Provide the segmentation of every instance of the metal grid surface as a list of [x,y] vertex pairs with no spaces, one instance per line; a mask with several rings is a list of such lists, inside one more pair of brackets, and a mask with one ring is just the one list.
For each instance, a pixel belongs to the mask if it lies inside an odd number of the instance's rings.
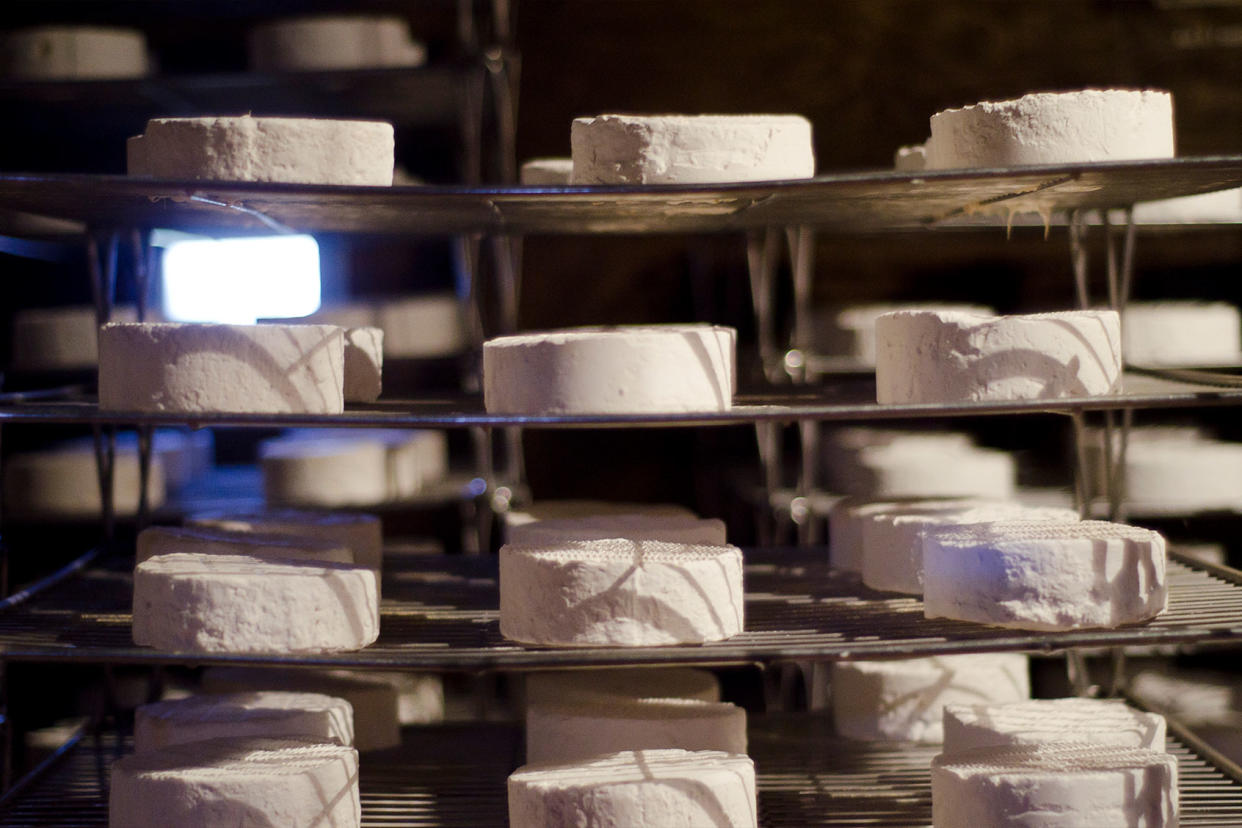
[[849,233],[925,228],[991,206],[1031,211],[1041,206],[1057,209],[1119,207],[1139,202],[1242,186],[1242,155],[1175,159],[950,171],[836,173],[802,181],[707,185],[520,187],[360,187],[140,180],[121,176],[18,174],[0,175],[0,206],[107,226],[174,226],[189,230],[235,230],[449,234],[466,232],[523,233],[655,233],[720,232],[797,225]]
[[390,555],[386,561],[380,638],[377,643],[359,652],[308,656],[238,656],[159,652],[131,644],[131,579],[127,564],[94,568],[0,613],[0,658],[28,661],[81,661],[154,664],[257,663],[461,670],[511,669],[638,664],[739,664],[794,659],[876,658],[1004,650],[1053,651],[1069,647],[1235,642],[1242,629],[1242,572],[1171,562],[1169,611],[1150,623],[1119,628],[1058,633],[1027,632],[923,616],[921,600],[867,591],[855,578],[828,570],[821,551],[766,549],[746,552],[746,632],[732,639],[708,645],[634,648],[538,648],[509,643],[499,635],[496,558],[408,554]]
[[[930,763],[938,747],[853,743],[835,737],[822,717],[806,714],[752,717],[749,751],[757,766],[759,823],[766,828],[805,826],[926,826],[931,819]],[[364,828],[439,826],[503,826],[506,822],[505,777],[519,764],[521,737],[518,727],[492,724],[452,724],[407,730],[403,749],[362,757],[360,780]],[[101,760],[88,740],[71,750],[57,767],[22,791],[0,815],[0,826],[106,826],[107,818],[108,744]],[[1179,741],[1170,737],[1166,749],[1179,758],[1180,824],[1185,828],[1242,825],[1242,786]]]

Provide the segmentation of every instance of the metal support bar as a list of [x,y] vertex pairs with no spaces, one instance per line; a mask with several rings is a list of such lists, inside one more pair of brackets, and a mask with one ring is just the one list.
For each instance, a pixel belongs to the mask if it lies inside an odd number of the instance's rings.
[[115,536],[114,490],[113,486],[116,450],[116,427],[111,425],[104,426],[96,425],[93,431],[101,505],[101,517],[105,541],[112,541]]
[[150,513],[149,488],[153,441],[153,425],[140,425],[137,433],[139,468],[139,481],[140,485],[137,518],[137,531],[141,532],[148,524]]
[[92,229],[87,237],[87,252],[93,298],[96,309],[97,325],[106,324],[110,319],[115,297],[119,235],[116,231]]
[[129,235],[129,239],[133,260],[137,315],[138,321],[146,321],[147,312],[150,296],[151,257],[150,234],[148,230],[132,229]]
[[490,428],[471,428],[470,432],[474,454],[476,473],[485,485],[485,490],[475,498],[476,538],[478,554],[487,554],[490,549],[493,514],[491,498],[495,489],[495,474],[494,470],[492,432]]
[[773,292],[774,276],[780,253],[777,241],[780,231],[776,228],[768,228],[763,231],[755,231],[747,234],[747,264],[754,311],[756,315],[758,348],[764,374],[769,381],[777,381],[783,372],[781,354],[782,349],[778,346],[775,314],[776,310]]
[[789,252],[793,292],[793,323],[790,341],[792,350],[786,353],[785,368],[791,380],[796,383],[804,383],[807,378],[805,355],[813,350],[811,312],[814,252],[814,231],[808,226],[786,227],[786,236]]

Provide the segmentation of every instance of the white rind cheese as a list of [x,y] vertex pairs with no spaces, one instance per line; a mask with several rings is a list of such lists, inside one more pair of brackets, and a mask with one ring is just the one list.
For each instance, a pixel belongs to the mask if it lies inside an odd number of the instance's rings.
[[7,32],[0,40],[0,76],[13,79],[36,80],[107,79],[135,78],[147,75],[150,68],[145,36],[140,30],[116,27],[82,26],[41,26]]
[[129,175],[169,179],[346,185],[392,186],[394,162],[394,131],[390,123],[370,121],[269,117],[255,118],[247,115],[232,117],[162,118],[149,120],[143,133],[127,145]]
[[1237,306],[1221,302],[1166,301],[1129,303],[1122,314],[1122,338],[1124,359],[1127,363],[1142,366],[1163,366],[1176,365],[1199,366],[1234,365],[1242,361],[1242,323]]
[[137,565],[134,571],[133,634],[135,643],[165,651],[196,653],[314,653],[358,650],[374,642],[379,633],[378,584],[376,571],[356,565],[294,561],[266,561],[251,557],[175,553],[160,555]]
[[720,702],[720,685],[715,675],[706,670],[690,668],[661,668],[639,667],[633,668],[552,671],[528,673],[525,677],[526,703],[530,705],[610,699],[680,699],[714,702]]
[[1063,698],[1047,700],[1034,700],[1004,704],[949,704],[944,709],[944,751],[945,755],[976,748],[1061,743],[1084,743],[1145,749],[1163,753],[1166,748],[1166,724],[1163,716],[1134,709],[1120,701],[1083,698]]
[[[5,459],[3,480],[4,508],[8,518],[98,518],[102,508],[97,462],[93,441],[73,441],[47,450],[14,454]],[[114,514],[125,516],[137,514],[141,490],[139,457],[136,449],[119,443],[114,457],[113,486]],[[166,495],[164,464],[160,457],[152,455],[147,487],[148,505],[153,508],[163,505]]]
[[987,826],[991,828],[1075,828],[1079,826],[1142,826],[1146,828],[1175,828],[1178,823],[1178,759],[1173,755],[1135,748],[1061,744],[999,748],[983,748],[935,758],[932,765],[933,828],[961,828],[965,826]]
[[236,532],[225,530],[188,527],[160,527],[145,528],[138,536],[136,550],[136,563],[141,563],[158,555],[180,553],[247,556],[268,560],[300,560],[352,564],[356,562],[353,551],[348,547],[332,540],[301,536]]
[[572,184],[686,184],[799,179],[814,177],[815,167],[810,122],[798,115],[675,115],[649,116],[611,115],[574,119],[571,128]]
[[605,540],[586,542],[568,542],[545,547],[503,546],[500,552],[500,630],[506,638],[526,643],[559,646],[643,646],[700,643],[727,639],[743,631],[742,551],[732,546],[694,546],[648,541]]
[[526,710],[526,759],[528,763],[567,762],[628,750],[673,748],[687,750],[713,750],[739,754],[747,753],[746,711],[730,703],[677,699],[631,699],[605,698],[532,704]]
[[510,526],[507,530],[507,542],[514,545],[529,546],[547,545],[569,541],[584,541],[614,539],[641,541],[657,541],[695,545],[718,546],[728,544],[725,522],[715,519],[687,518],[671,516],[641,515],[616,515],[585,518],[550,519],[528,524]]
[[378,327],[383,333],[383,355],[390,359],[411,359],[443,357],[459,353],[469,345],[460,302],[454,294],[432,293],[423,295],[390,297],[323,306],[313,314],[295,319],[265,319],[260,322],[291,324],[328,324],[348,328]]
[[531,415],[700,412],[728,411],[731,407],[735,381],[733,339],[714,326],[671,325],[576,329],[503,337],[485,342],[483,360],[485,408],[491,413]]
[[346,547],[352,551],[355,563],[374,569],[381,568],[383,544],[381,520],[374,515],[352,512],[332,512],[290,509],[279,509],[264,512],[250,513],[205,513],[191,516],[186,521],[186,526],[232,532],[291,535],[316,538]]
[[930,510],[967,507],[973,501],[969,499],[953,498],[904,499],[884,501],[865,501],[851,497],[845,497],[833,504],[829,514],[829,551],[831,567],[840,571],[861,573],[863,565],[863,528],[866,522],[875,516],[897,512],[925,509]]
[[[1141,427],[1129,430],[1122,474],[1122,496],[1131,513],[1147,515],[1174,515],[1213,510],[1234,510],[1242,508],[1242,443],[1215,440],[1198,431],[1174,427]],[[1088,480],[1094,496],[1102,499],[1107,493],[1105,431],[1091,431],[1086,445]],[[1119,458],[1121,451],[1119,430],[1113,432],[1114,458]]]
[[344,367],[343,394],[345,402],[373,402],[380,396],[382,388],[383,350],[383,331],[375,327],[346,328],[343,333],[344,339],[343,362]]
[[1114,311],[1080,311],[992,317],[953,312],[907,311],[882,315],[876,322],[877,350],[876,379],[879,404],[916,404],[1077,397],[1115,393],[1121,390],[1121,343],[1119,315]]
[[827,308],[816,312],[814,322],[815,347],[824,355],[851,358],[861,367],[874,367],[876,363],[876,321],[882,314],[900,311],[928,311],[969,313],[981,316],[992,316],[995,312],[989,307],[970,304],[926,303],[877,303]]
[[259,448],[265,498],[268,503],[279,506],[328,507],[373,505],[389,500],[388,475],[388,454],[385,446],[377,440],[364,440],[345,435],[334,438],[311,440],[301,436],[266,440]]
[[246,325],[151,323],[109,323],[100,332],[99,398],[101,410],[190,413],[285,413],[338,414],[343,412],[343,334],[339,327],[314,325]]
[[1013,628],[1035,630],[1063,630],[1112,627],[1149,620],[1164,611],[1167,599],[1165,540],[1155,531],[1100,521],[1083,521],[1075,523],[1005,522],[978,525],[939,533],[929,533],[924,542],[924,614],[929,618],[943,617]]
[[311,16],[280,20],[254,27],[248,34],[249,67],[258,71],[315,71],[419,66],[427,61],[425,46],[411,38],[408,23],[400,17],[373,15],[339,15],[335,16]]
[[1151,90],[1089,89],[1080,91],[1031,93],[1013,100],[989,102],[938,112],[930,118],[931,136],[925,145],[927,169],[941,169],[1169,158],[1175,153],[1172,95],[1166,92]]
[[[70,306],[66,307],[23,309],[13,315],[13,338],[12,365],[16,370],[39,371],[84,370],[98,366],[98,347],[99,327],[97,323],[96,309],[92,306]],[[137,321],[137,313],[133,307],[120,307],[112,309],[111,321]]]
[[894,154],[894,169],[903,172],[911,172],[924,170],[927,166],[927,155],[925,146],[920,144],[899,147]]
[[593,828],[632,828],[639,825],[727,828],[757,828],[758,823],[754,764],[748,756],[711,751],[668,750],[626,751],[599,758],[559,764],[527,765],[516,770],[508,779],[509,828],[547,828],[551,826],[583,825]]
[[833,664],[832,681],[833,722],[838,734],[851,739],[869,741],[904,741],[938,743],[943,741],[943,709],[947,704],[1004,703],[1030,699],[1028,657],[1020,654],[1003,653],[944,656],[886,661],[838,662]]
[[312,826],[319,828],[357,828],[361,823],[357,752],[352,747],[290,739],[239,739],[225,738],[168,747],[119,759],[111,767],[109,825],[113,828],[164,828],[195,825]]
[[533,186],[565,186],[570,183],[573,167],[573,160],[569,158],[536,158],[523,162],[520,168],[519,181],[522,185]]
[[143,753],[171,745],[220,738],[258,737],[271,738],[297,738],[352,746],[354,741],[353,712],[349,702],[341,698],[316,693],[268,691],[219,695],[199,695],[142,705],[135,710],[134,735],[135,753]]

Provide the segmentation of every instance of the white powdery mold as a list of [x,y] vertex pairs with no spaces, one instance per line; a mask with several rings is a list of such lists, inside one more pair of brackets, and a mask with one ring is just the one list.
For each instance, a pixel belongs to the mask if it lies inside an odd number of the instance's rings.
[[924,611],[927,618],[945,617],[1005,627],[1034,630],[1064,630],[1113,627],[1150,620],[1166,610],[1165,540],[1155,531],[1101,521],[1082,521],[1073,523],[1041,522],[999,522],[928,534],[924,543]]
[[1119,315],[1114,311],[1091,310],[991,317],[955,312],[907,311],[884,314],[876,322],[877,352],[876,373],[877,401],[882,404],[922,404],[1082,397],[1115,393],[1121,391],[1121,340]]
[[832,664],[832,701],[834,726],[839,734],[851,739],[867,741],[907,741],[936,744],[943,741],[943,709],[947,704],[1004,703],[1030,699],[1029,658],[1021,653],[959,655],[885,661],[839,662]]
[[1122,338],[1124,359],[1127,363],[1142,366],[1188,365],[1193,366],[1233,365],[1242,361],[1242,323],[1237,306],[1222,302],[1160,301],[1129,303],[1122,314]]
[[427,61],[426,47],[411,37],[408,22],[400,16],[360,15],[316,15],[278,20],[251,28],[247,40],[250,68],[259,71],[319,71],[419,66]]
[[268,561],[244,556],[175,553],[160,555],[137,565],[134,570],[133,637],[136,644],[165,651],[195,653],[320,653],[358,650],[374,642],[379,633],[378,584],[376,571],[356,565],[294,561]]
[[39,26],[11,31],[0,37],[0,76],[16,79],[45,80],[138,78],[147,75],[150,69],[145,36],[140,30],[117,27],[89,26]]
[[687,518],[675,516],[645,515],[606,515],[595,517],[551,519],[507,527],[507,543],[524,546],[542,546],[569,541],[583,541],[613,539],[644,541],[657,541],[695,545],[718,546],[727,544],[726,527],[723,521],[717,519]]
[[746,711],[734,704],[683,699],[621,699],[614,696],[527,705],[526,717],[526,759],[528,763],[567,762],[629,750],[659,749],[710,750],[739,754],[747,753]]
[[545,828],[556,825],[588,825],[594,828],[631,828],[638,825],[683,826],[711,826],[715,828],[757,828],[758,822],[754,763],[748,756],[721,752],[666,749],[621,752],[607,756],[570,763],[525,765],[507,778],[510,828]]
[[896,512],[922,510],[943,510],[968,507],[974,500],[959,498],[923,498],[870,501],[854,497],[846,497],[836,502],[829,512],[829,553],[831,566],[840,571],[861,573],[863,566],[863,533],[865,523],[874,516]]
[[325,828],[357,828],[361,823],[357,752],[352,747],[291,739],[244,739],[224,738],[172,746],[119,759],[112,764],[109,805],[109,825],[118,828],[159,828],[195,825],[245,825],[318,826]]
[[862,518],[862,580],[871,589],[918,595],[923,594],[923,541],[928,532],[948,530],[956,527],[1000,521],[1049,521],[1070,522],[1078,520],[1078,513],[1071,509],[1051,507],[1031,507],[1018,503],[980,500],[975,502],[939,504],[929,503],[874,512]]
[[214,695],[200,695],[142,705],[135,710],[134,735],[135,753],[143,753],[171,745],[219,738],[296,738],[352,746],[354,739],[352,706],[344,699],[316,693],[270,691]]
[[565,186],[570,183],[573,167],[572,158],[551,157],[531,159],[523,162],[520,168],[519,181],[522,185],[533,186]]
[[345,402],[373,402],[380,396],[382,389],[383,351],[383,331],[376,327],[346,328],[343,333],[344,340],[343,363],[344,367],[343,394]]
[[707,325],[670,325],[572,329],[503,337],[485,342],[483,356],[484,403],[488,413],[523,415],[719,412],[731,410],[735,381],[735,336],[730,329]]
[[186,413],[283,413],[338,414],[343,412],[344,339],[340,327],[315,325],[250,325],[151,323],[109,323],[99,331],[99,394],[101,410]]
[[556,646],[648,646],[700,643],[724,640],[741,633],[744,623],[742,553],[734,546],[697,546],[649,541],[610,540],[569,542],[543,547],[503,546],[500,552],[500,629],[505,638],[526,643]]
[[237,533],[252,533],[316,538],[347,547],[353,554],[353,562],[378,570],[382,561],[382,524],[380,518],[374,515],[356,512],[285,509],[275,509],[261,512],[216,512],[195,514],[186,519],[187,527],[220,530]]
[[1172,828],[1178,824],[1178,759],[1173,755],[1135,748],[1062,744],[1030,746],[982,748],[934,758],[932,765],[933,828],[960,828],[964,826],[987,826],[991,828],[1069,828],[1073,826],[1143,826],[1147,828]]
[[977,748],[1062,743],[1083,743],[1143,749],[1164,753],[1166,746],[1166,723],[1163,716],[1134,709],[1119,700],[1079,698],[1033,700],[1000,704],[949,704],[944,707],[944,755]]
[[1014,100],[982,103],[936,113],[930,120],[931,135],[926,145],[926,169],[943,169],[1169,158],[1175,155],[1172,95],[1156,90],[1088,89],[1079,91],[1030,93]]
[[525,677],[526,704],[531,705],[579,701],[599,701],[605,699],[681,699],[715,702],[721,701],[719,681],[713,673],[704,669],[635,667],[631,668],[553,671],[528,673]]
[[682,184],[788,180],[814,177],[815,165],[810,121],[799,115],[606,115],[574,119],[571,126],[572,184]]
[[142,135],[129,139],[127,146],[129,175],[185,180],[242,181],[336,185],[392,186],[394,162],[394,130],[390,123],[373,121],[241,116],[151,119]]
[[180,553],[244,556],[276,561],[295,560],[352,564],[356,562],[354,552],[348,547],[332,540],[312,537],[241,532],[208,528],[155,526],[144,529],[137,538],[135,562],[139,564],[158,555]]
[[968,313],[983,316],[994,316],[993,308],[979,305],[959,303],[924,303],[877,303],[825,308],[816,313],[814,321],[814,334],[816,347],[827,355],[855,358],[860,365],[874,367],[876,360],[876,348],[875,331],[876,321],[882,314],[900,311],[935,311]]

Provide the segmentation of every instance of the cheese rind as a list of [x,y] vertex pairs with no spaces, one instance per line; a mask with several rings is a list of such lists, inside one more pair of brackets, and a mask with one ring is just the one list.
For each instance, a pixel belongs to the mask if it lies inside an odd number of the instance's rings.
[[133,638],[136,644],[166,651],[197,653],[312,653],[356,650],[375,642],[379,632],[378,583],[375,570],[355,565],[293,561],[266,561],[251,557],[175,553],[160,555],[137,565],[134,571]]
[[247,556],[268,560],[300,560],[352,564],[356,562],[353,551],[348,547],[331,540],[307,537],[239,532],[217,529],[169,527],[158,526],[145,529],[138,535],[135,561],[139,564],[158,555],[177,553]]
[[41,26],[7,32],[0,40],[0,75],[10,78],[34,80],[99,79],[135,78],[145,76],[150,71],[145,35],[140,30],[117,27],[83,26]]
[[933,828],[960,828],[964,826],[988,826],[992,828],[1074,828],[1078,826],[1144,826],[1148,828],[1172,828],[1178,824],[1178,759],[1173,755],[1134,748],[1061,744],[977,749],[934,758],[932,765]]
[[877,401],[882,404],[915,404],[1076,397],[1115,393],[1121,390],[1121,351],[1120,320],[1116,311],[1082,311],[991,317],[952,312],[904,311],[881,315],[876,324],[877,350],[876,375]]
[[347,547],[352,551],[355,563],[374,569],[381,568],[383,541],[381,520],[374,515],[354,512],[278,509],[263,512],[249,513],[218,512],[193,515],[186,519],[186,526],[232,532],[249,532],[261,534],[278,534],[317,538]]
[[323,828],[355,828],[361,824],[357,753],[352,747],[293,739],[225,738],[164,747],[158,750],[123,757],[112,764],[109,805],[109,825],[118,828],[162,828],[195,825],[250,825],[319,826]]
[[100,332],[99,398],[101,410],[191,413],[285,413],[338,414],[343,412],[343,336],[340,327],[313,325],[239,325],[160,323],[109,323]]
[[1088,162],[1117,160],[1171,158],[1175,154],[1172,97],[1168,92],[1152,90],[1088,89],[1079,91],[1056,93],[1044,92],[1028,94],[1013,100],[987,102],[939,112],[930,118],[931,136],[925,145],[927,169],[941,169]]
[[833,663],[832,680],[833,723],[838,733],[850,739],[869,741],[908,741],[939,744],[944,739],[943,712],[945,705],[956,703],[1003,703],[1030,699],[1029,658],[1019,653],[958,655],[884,661],[839,662]]
[[383,331],[375,326],[344,329],[343,371],[343,396],[345,402],[373,402],[380,396],[382,388],[383,350]]
[[546,547],[503,546],[500,552],[500,627],[503,635],[515,641],[556,646],[646,646],[722,641],[743,631],[742,551],[732,546],[694,546],[648,541],[615,540],[567,542]]
[[1083,521],[1074,523],[1040,522],[998,522],[927,534],[924,544],[924,613],[929,618],[944,617],[1033,631],[1110,627],[1150,620],[1164,611],[1167,599],[1165,540],[1158,533],[1145,529],[1100,521]]
[[681,699],[647,699],[627,700],[614,697],[532,704],[526,710],[526,759],[528,763],[567,762],[628,750],[655,749],[712,750],[745,755],[747,746],[745,710],[733,704]]
[[571,126],[572,184],[626,184],[717,183],[811,178],[815,172],[810,122],[798,115],[602,115],[590,118],[575,118]]
[[711,751],[664,750],[627,751],[578,762],[522,766],[508,778],[509,824],[512,828],[543,828],[554,825],[588,825],[594,828],[629,828],[640,825],[728,828],[754,828],[758,825],[754,763],[748,756]]
[[250,68],[260,71],[314,71],[419,66],[426,62],[426,47],[411,38],[408,23],[400,17],[375,15],[317,15],[279,20],[251,28],[247,39]]
[[976,748],[1061,743],[1086,743],[1119,747],[1141,748],[1158,752],[1165,752],[1166,724],[1163,716],[1134,709],[1120,701],[1083,698],[1063,698],[1034,700],[1001,704],[949,704],[944,707],[944,751],[945,755]]
[[297,738],[352,746],[354,741],[353,710],[347,700],[322,694],[271,691],[218,695],[196,695],[187,698],[141,705],[135,711],[134,734],[135,753],[143,753],[171,745],[217,738],[259,737],[268,738]]
[[149,120],[140,140],[129,152],[129,174],[171,179],[346,185],[392,186],[394,161],[394,131],[390,123],[370,121],[269,117],[255,118],[247,115],[234,117],[161,118]]
[[1242,360],[1242,319],[1236,306],[1222,302],[1163,301],[1129,303],[1122,314],[1122,333],[1123,353],[1126,363],[1143,366],[1189,365],[1194,366],[1233,365]]
[[720,686],[716,676],[707,670],[688,668],[640,668],[552,671],[528,673],[525,677],[525,694],[528,705],[607,699],[681,699],[715,702],[720,702]]

